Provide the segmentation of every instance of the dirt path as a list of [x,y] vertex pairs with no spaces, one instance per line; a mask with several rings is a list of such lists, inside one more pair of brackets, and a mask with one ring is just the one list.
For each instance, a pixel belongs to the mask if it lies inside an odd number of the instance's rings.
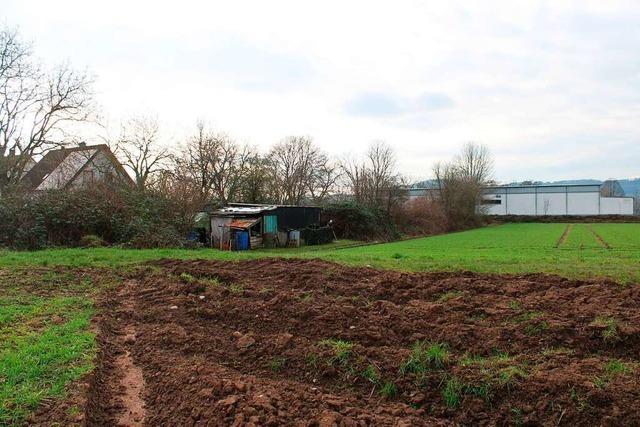
[[567,225],[563,233],[558,241],[556,245],[556,248],[558,248],[564,244],[567,240],[573,228],[574,224],[570,223],[572,224],[567,224]]
[[[123,327],[122,332],[117,338],[117,344],[123,348],[124,352],[118,356],[115,362],[116,369],[119,371],[120,383],[120,387],[123,393],[119,396],[121,403],[121,411],[116,415],[117,425],[132,427],[142,426],[145,418],[145,409],[143,397],[144,387],[144,380],[141,369],[135,363],[131,353],[134,344],[136,340],[136,330],[134,322],[131,321]],[[117,295],[121,298],[123,309],[132,316],[135,312],[135,304],[133,291],[136,285],[136,281],[127,281]]]
[[87,426],[112,425],[132,427],[139,427],[144,424],[146,417],[146,409],[144,400],[145,382],[142,369],[136,363],[134,355],[137,339],[135,289],[138,284],[134,281],[126,281],[113,297],[102,302],[103,318],[99,320],[100,330],[98,337],[100,348],[97,356],[96,369],[90,385],[88,402],[86,408]]
[[[122,372],[121,385],[123,392],[121,398],[123,407],[117,419],[118,424],[124,426],[142,426],[145,416],[145,410],[143,397],[144,381],[142,371],[134,362],[130,350],[125,350],[127,351],[116,359],[116,367]],[[128,325],[125,330],[124,342],[134,342],[135,338],[135,330],[132,325]]]
[[611,249],[611,247],[593,228],[591,224],[589,224],[588,227],[589,231],[590,231],[597,241],[599,245],[607,249]]

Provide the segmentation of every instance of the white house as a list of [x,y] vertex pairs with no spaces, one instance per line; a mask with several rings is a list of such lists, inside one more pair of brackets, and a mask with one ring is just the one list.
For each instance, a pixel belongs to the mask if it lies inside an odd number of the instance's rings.
[[488,215],[529,215],[533,216],[554,215],[633,215],[633,197],[601,197],[600,185],[595,185],[538,185],[516,186],[498,186],[486,187],[483,191],[481,204]]
[[30,189],[35,191],[57,189],[68,189],[79,188],[96,183],[119,183],[130,186],[135,185],[122,165],[115,157],[107,145],[102,144],[89,146],[81,142],[80,146],[53,150],[49,151],[45,156],[26,173],[22,180],[23,185]]

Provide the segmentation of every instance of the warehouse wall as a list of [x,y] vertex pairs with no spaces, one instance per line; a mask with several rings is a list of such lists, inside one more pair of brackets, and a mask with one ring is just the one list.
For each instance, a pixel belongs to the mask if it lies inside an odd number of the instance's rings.
[[538,193],[537,196],[538,200],[537,207],[537,212],[529,213],[529,215],[566,215],[566,207],[567,201],[565,193]]
[[535,214],[535,194],[531,193],[532,194],[508,194],[506,205],[506,209],[508,214],[519,215],[531,215]]
[[606,215],[606,214],[619,215],[633,215],[633,198],[627,197],[603,197],[600,199],[601,205],[601,214]]
[[633,199],[620,197],[606,198],[600,197],[599,186],[585,185],[572,187],[558,186],[490,188],[483,195],[483,211],[489,215],[529,215],[533,216],[556,215],[633,215]]
[[599,207],[600,193],[570,193],[567,194],[567,202],[568,210],[567,214],[572,215],[599,215]]
[[[483,210],[483,213],[489,215],[506,215],[506,211],[505,207],[504,200],[501,199],[502,203],[500,204],[496,204],[484,205],[482,206]],[[502,195],[502,198],[504,198],[504,195]]]

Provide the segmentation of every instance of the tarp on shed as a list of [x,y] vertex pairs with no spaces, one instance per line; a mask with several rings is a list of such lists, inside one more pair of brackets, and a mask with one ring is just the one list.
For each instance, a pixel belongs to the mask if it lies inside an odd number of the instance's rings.
[[251,218],[247,219],[232,219],[229,225],[230,228],[235,229],[240,229],[242,230],[251,228],[254,225],[258,223],[262,219],[258,218]]

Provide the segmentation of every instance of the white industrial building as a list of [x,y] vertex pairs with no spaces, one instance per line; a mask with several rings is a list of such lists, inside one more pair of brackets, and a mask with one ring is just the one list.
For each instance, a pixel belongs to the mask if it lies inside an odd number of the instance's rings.
[[633,197],[601,197],[600,185],[595,185],[552,185],[500,186],[486,187],[483,191],[481,204],[485,213],[489,215],[529,215],[533,216],[556,215],[633,215]]

